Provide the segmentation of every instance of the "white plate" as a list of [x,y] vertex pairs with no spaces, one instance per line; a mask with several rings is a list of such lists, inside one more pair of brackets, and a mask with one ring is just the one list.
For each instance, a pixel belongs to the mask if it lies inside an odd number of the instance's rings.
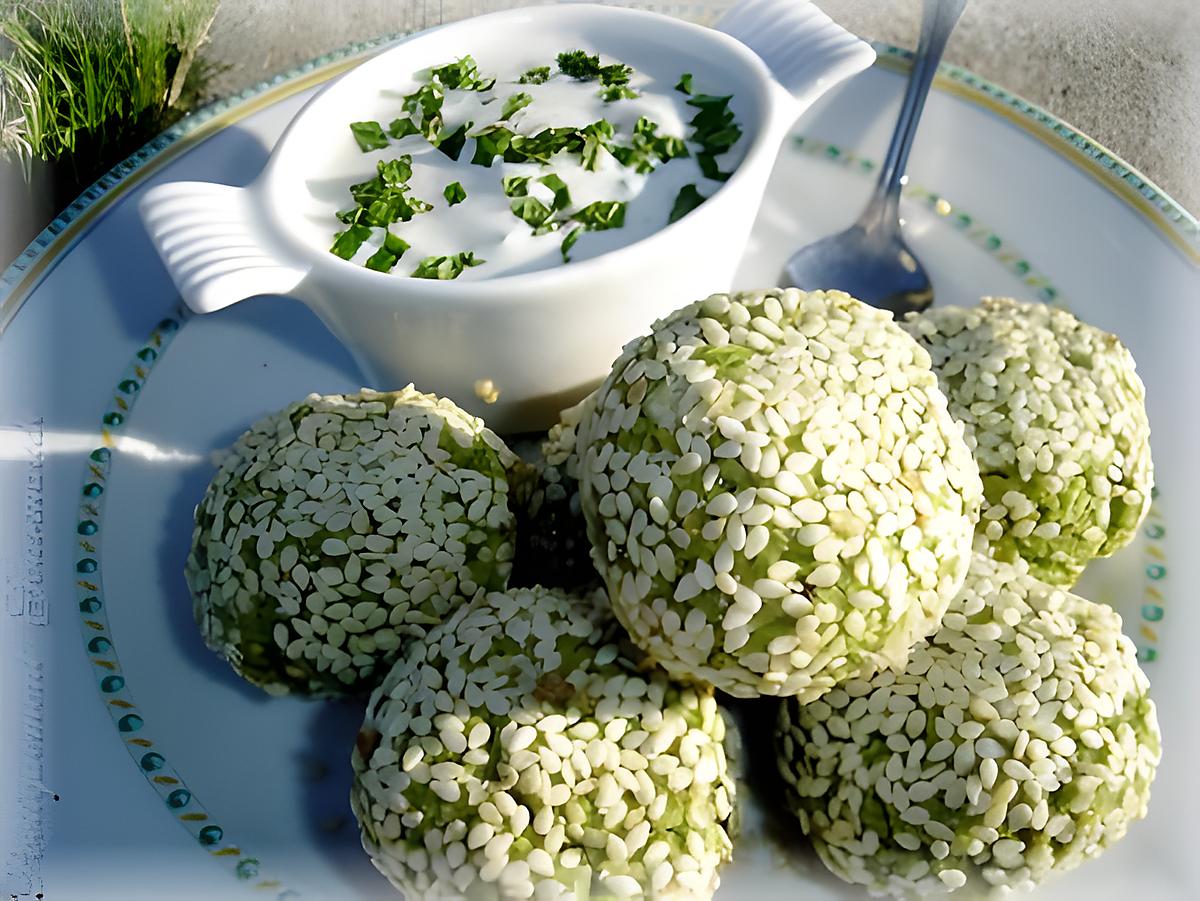
[[[0,302],[0,488],[0,835],[9,892],[44,890],[48,900],[242,897],[395,898],[361,852],[347,803],[348,753],[360,718],[357,706],[271,699],[242,683],[199,641],[181,573],[194,505],[212,471],[208,454],[229,442],[253,419],[311,391],[353,390],[360,380],[348,355],[300,304],[269,297],[201,319],[186,319],[135,215],[136,197],[150,184],[185,178],[244,184],[255,175],[280,131],[318,83],[345,69],[353,53],[326,60],[187,120],[90,191],[3,276]],[[1146,383],[1160,495],[1137,543],[1087,572],[1081,591],[1119,608],[1143,658],[1160,711],[1166,749],[1149,814],[1114,851],[1044,889],[1038,897],[1183,899],[1200,896],[1200,864],[1185,827],[1200,796],[1194,762],[1200,755],[1193,686],[1200,684],[1200,609],[1186,597],[1200,579],[1192,512],[1200,506],[1200,482],[1194,476],[1200,323],[1200,246],[1195,221],[1138,175],[1067,126],[959,69],[943,69],[918,136],[904,211],[911,243],[933,274],[939,303],[969,303],[982,293],[1055,300],[1118,335],[1132,348]],[[865,198],[902,91],[902,52],[883,47],[880,64],[814,107],[781,158],[739,280],[746,287],[772,283],[789,249],[848,224]],[[860,895],[827,875],[794,834],[780,839],[753,810],[718,898],[841,899]],[[777,796],[754,801],[777,809]]]

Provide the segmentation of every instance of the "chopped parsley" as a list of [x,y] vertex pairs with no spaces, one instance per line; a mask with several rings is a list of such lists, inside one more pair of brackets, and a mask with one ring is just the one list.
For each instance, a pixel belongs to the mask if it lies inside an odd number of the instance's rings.
[[430,80],[439,82],[446,90],[484,91],[489,90],[495,85],[496,79],[492,77],[480,77],[475,59],[468,54],[454,62],[430,69]]
[[365,152],[386,147],[388,143],[388,139],[379,122],[371,121],[351,122],[350,129],[360,149]]
[[606,87],[600,91],[601,98],[607,103],[623,99],[633,99],[641,95],[634,89],[626,85],[620,84]]
[[733,173],[720,170],[713,153],[704,152],[697,155],[697,161],[704,176],[713,180],[726,181]]
[[441,280],[452,280],[457,278],[466,268],[480,265],[487,261],[477,258],[472,251],[464,251],[456,254],[437,256],[428,256],[421,260],[416,269],[411,273],[410,277]]
[[457,160],[461,153],[467,137],[467,132],[473,123],[467,122],[450,131],[442,130],[432,142],[436,148],[452,160]]
[[371,234],[370,228],[364,225],[354,224],[347,229],[335,235],[335,240],[331,248],[331,252],[345,260],[349,260],[355,255],[362,244]]
[[731,174],[720,169],[715,157],[728,151],[742,135],[742,130],[729,106],[732,97],[701,94],[689,97],[687,104],[698,109],[690,123],[692,130],[690,140],[700,145],[701,149],[696,156],[703,175],[708,178],[721,181],[727,180]]
[[565,51],[558,54],[556,60],[559,71],[568,76],[580,80],[588,81],[598,79],[601,67],[598,55],[589,55],[582,48],[570,51]]
[[505,195],[515,198],[510,205],[512,213],[533,228],[533,234],[538,235],[557,230],[566,220],[553,218],[555,214],[564,211],[570,206],[571,200],[568,186],[557,174],[551,173],[536,179],[539,183],[544,185],[554,194],[552,204],[548,206],[541,200],[528,195],[530,176],[508,176],[501,181]]
[[386,273],[390,272],[400,258],[409,248],[409,244],[387,230],[385,234],[383,245],[366,261],[365,266],[370,269]]
[[441,110],[444,98],[443,90],[437,84],[429,83],[420,87],[412,93],[405,96],[402,109],[411,114],[411,121],[421,134],[431,141],[439,131],[442,123]]
[[[411,155],[403,155],[395,159],[377,162],[377,174],[373,179],[350,186],[350,192],[356,204],[354,208],[337,212],[337,218],[348,226],[361,225],[373,227],[385,227],[397,221],[410,221],[413,216],[431,210],[431,205],[408,194],[408,181],[412,175]],[[358,248],[356,244],[350,255]]]
[[596,201],[573,213],[571,218],[580,223],[586,229],[596,231],[622,227],[624,223],[626,203],[618,201]]
[[388,125],[388,134],[393,138],[397,140],[410,135],[421,134],[421,128],[410,118],[396,118]]
[[581,155],[584,168],[593,171],[598,168],[600,159],[600,151],[609,149],[615,131],[613,125],[604,119],[594,122],[582,129],[580,133],[584,139]]
[[558,223],[551,220],[553,211],[541,201],[531,196],[523,195],[513,200],[510,205],[513,214],[532,227],[534,235],[541,234],[554,230],[558,227]]
[[519,92],[509,96],[505,101],[502,108],[501,119],[509,119],[514,113],[527,106],[532,102],[533,98],[527,92]]
[[[459,129],[452,129],[446,137],[438,138],[443,132],[442,108],[446,90],[487,91],[495,85],[495,77],[481,77],[474,59],[468,55],[456,61],[430,69],[427,82],[403,98],[403,109],[410,114],[410,118],[396,118],[389,127],[389,133],[396,139],[412,134],[420,134],[439,147],[450,138],[457,138]],[[445,151],[455,160],[461,149],[461,140],[456,147],[453,140]]]
[[549,66],[541,66],[528,69],[519,79],[517,83],[524,84],[541,84],[546,82],[550,77],[550,70]]
[[405,187],[412,174],[412,157],[408,153],[394,159],[386,161],[380,161],[377,165],[378,176],[384,184],[394,187]]
[[658,124],[642,116],[635,125],[633,137],[631,145],[615,147],[611,151],[618,162],[640,173],[649,173],[661,162],[666,162],[673,158],[690,155],[686,144],[682,139],[667,135],[658,135]]
[[527,195],[530,176],[511,175],[502,177],[502,189],[504,194],[509,197],[519,197]]
[[570,262],[569,252],[576,242],[583,230],[583,226],[577,226],[570,231],[563,239],[560,246],[560,251],[564,263]]
[[668,223],[673,223],[702,204],[707,198],[700,194],[695,184],[687,184],[682,187],[678,193],[668,219]]
[[565,182],[554,172],[539,178],[538,181],[554,192],[554,199],[552,207],[553,211],[561,211],[570,206],[571,201],[569,189]]
[[[530,227],[534,235],[561,232],[560,253],[564,264],[570,262],[572,249],[584,232],[621,228],[625,225],[627,202],[600,199],[573,210],[570,187],[560,174],[549,169],[556,156],[569,155],[588,171],[616,166],[645,175],[673,159],[694,155],[701,173],[708,179],[724,181],[732,174],[721,170],[718,159],[738,142],[743,133],[730,106],[732,96],[695,93],[692,73],[683,73],[674,87],[693,109],[687,140],[660,132],[660,125],[643,115],[629,132],[602,118],[588,124],[550,126],[531,134],[519,132],[523,117],[513,127],[513,116],[534,104],[536,91],[494,92],[480,99],[490,118],[477,130],[472,122],[445,121],[443,109],[447,91],[492,92],[498,79],[480,73],[476,61],[470,55],[426,70],[421,84],[402,99],[403,113],[385,127],[375,120],[350,123],[352,134],[362,152],[385,149],[391,141],[419,135],[451,160],[460,161],[468,139],[474,141],[469,163],[491,169],[496,161],[542,168],[540,173],[496,175],[513,215]],[[391,228],[433,208],[431,204],[412,196],[413,157],[408,154],[377,162],[375,177],[349,187],[355,206],[335,214],[345,228],[335,234],[331,252],[348,261],[356,257],[378,228],[382,230],[382,242],[363,263],[369,270],[391,273],[411,246]],[[600,55],[576,48],[556,55],[557,75],[593,85],[605,103],[637,98],[640,92],[631,86],[635,70],[621,62],[602,63]],[[470,251],[422,258],[410,275],[416,278],[451,280],[485,261]],[[695,183],[681,187],[669,212],[669,224],[683,217],[707,200]],[[552,66],[536,66],[505,84],[542,85],[556,75]],[[460,205],[468,196],[461,181],[451,181],[441,190],[448,207]]]
[[495,157],[504,155],[509,148],[514,134],[511,130],[500,124],[496,123],[473,133],[469,136],[475,139],[475,149],[471,160],[472,164],[479,165],[490,168]]
[[598,74],[601,84],[605,86],[611,86],[627,84],[631,79],[633,72],[632,67],[621,63],[616,63],[606,66],[600,66]]
[[740,138],[742,131],[729,107],[732,95],[718,96],[701,94],[692,96],[687,100],[687,104],[699,110],[690,122],[693,130],[691,139],[702,146],[705,151],[718,154],[726,151]]
[[622,99],[630,99],[638,97],[639,93],[628,85],[633,73],[632,67],[622,63],[615,63],[608,65],[601,65],[599,56],[578,49],[559,53],[556,60],[560,72],[579,81],[599,81],[602,87],[599,96],[606,102],[613,102]]
[[567,127],[547,128],[531,136],[514,133],[504,156],[505,162],[523,162],[548,164],[552,156],[564,150],[579,150],[584,142],[577,128]]

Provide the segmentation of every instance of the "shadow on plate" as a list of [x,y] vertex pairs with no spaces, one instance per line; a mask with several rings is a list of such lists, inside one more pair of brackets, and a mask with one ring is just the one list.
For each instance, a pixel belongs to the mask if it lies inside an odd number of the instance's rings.
[[[734,842],[734,860],[732,866],[736,870],[743,855],[756,854],[756,859],[745,864],[758,870],[764,862],[773,869],[786,870],[798,885],[817,884],[822,890],[820,897],[842,901],[856,901],[864,896],[862,891],[840,880],[827,870],[802,832],[798,821],[786,806],[786,787],[779,773],[774,756],[774,729],[780,701],[766,697],[749,700],[734,699],[721,694],[722,705],[734,715],[741,736],[742,758],[738,763],[739,813],[742,819],[739,835]],[[727,873],[722,883],[728,885],[733,881]]]
[[[243,696],[258,701],[266,700],[268,696],[236,675],[225,661],[205,647],[193,618],[191,602],[183,576],[184,566],[190,546],[194,507],[200,501],[215,470],[209,463],[181,470],[177,489],[168,506],[169,511],[157,552],[165,603],[168,607],[171,634],[183,659],[212,678],[235,687]],[[298,303],[282,297],[265,296],[214,315],[236,319],[238,328],[255,330],[271,341],[286,341],[291,348],[336,369],[341,385],[313,384],[298,385],[291,400],[300,399],[312,390],[331,391],[348,390],[360,382],[357,369],[350,355],[313,314]],[[212,443],[214,448],[228,448],[252,422],[253,414],[244,421],[234,423]],[[272,397],[250,407],[262,407],[264,413],[279,405],[272,393]],[[264,392],[274,392],[272,387],[264,384]],[[271,365],[265,359],[261,366]]]
[[306,750],[295,754],[293,764],[297,771],[297,781],[302,787],[307,828],[311,839],[310,846],[326,857],[346,885],[353,886],[355,901],[396,901],[401,897],[373,867],[360,842],[358,828],[350,806],[349,798],[352,779],[351,752],[364,715],[366,697],[314,703],[308,731],[309,745]]
[[[93,234],[71,252],[88,254],[95,260],[89,267],[99,285],[95,294],[112,304],[124,330],[134,340],[143,342],[158,320],[172,311],[177,294],[146,232],[137,209],[137,203],[147,187],[176,180],[208,181],[237,186],[247,185],[261,172],[271,151],[260,138],[240,125],[232,125],[203,140],[201,153],[191,152],[172,162],[167,169],[126,194],[100,219]],[[170,306],[161,301],[168,297]]]
[[[184,576],[185,563],[190,550],[194,511],[215,471],[211,465],[207,463],[181,470],[177,490],[170,500],[156,555],[159,567],[159,581],[162,588],[161,602],[166,605],[170,634],[180,658],[207,677],[234,689],[245,699],[257,703],[269,702],[270,696],[237,675],[225,660],[206,647],[194,619],[191,599]],[[244,429],[240,427],[222,438],[222,447],[231,444]]]
[[[266,342],[286,344],[288,350],[297,351],[322,366],[334,369],[341,384],[309,384],[297,382],[294,400],[299,400],[311,392],[330,393],[356,390],[363,385],[363,377],[349,352],[316,315],[301,302],[284,296],[264,295],[243,302],[212,315],[224,317],[238,328],[260,333]],[[262,366],[267,368],[271,364],[266,358],[273,355],[264,349]],[[289,361],[289,366],[299,372],[305,371]]]

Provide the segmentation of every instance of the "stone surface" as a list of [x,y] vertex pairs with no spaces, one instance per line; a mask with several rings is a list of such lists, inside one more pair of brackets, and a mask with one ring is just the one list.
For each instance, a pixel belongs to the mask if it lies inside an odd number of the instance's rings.
[[[1153,5],[1125,0],[970,0],[944,57],[1051,111],[1132,164],[1193,213],[1200,207],[1200,5],[1194,0],[1159,0]],[[915,0],[820,0],[819,5],[837,21],[867,38],[913,47],[919,30],[920,3]]]

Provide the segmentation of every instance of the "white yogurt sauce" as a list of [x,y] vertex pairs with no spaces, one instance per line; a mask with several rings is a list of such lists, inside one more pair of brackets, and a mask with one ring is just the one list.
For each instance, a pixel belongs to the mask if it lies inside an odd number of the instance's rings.
[[[723,184],[704,177],[695,158],[697,145],[688,143],[691,155],[662,162],[650,173],[640,174],[603,151],[596,171],[585,170],[578,155],[562,151],[548,165],[504,162],[498,155],[489,168],[470,163],[476,142],[468,135],[499,120],[505,99],[519,91],[531,95],[532,102],[502,123],[512,131],[531,136],[548,127],[581,127],[604,118],[614,126],[613,143],[630,144],[635,123],[644,116],[658,125],[658,135],[687,138],[696,108],[687,105],[688,96],[636,70],[629,83],[641,96],[606,103],[599,95],[599,81],[579,81],[560,74],[550,60],[552,79],[542,84],[517,84],[521,72],[491,72],[480,66],[480,76],[497,76],[495,87],[486,91],[446,90],[442,110],[445,127],[452,129],[465,122],[473,122],[458,160],[452,160],[418,134],[391,141],[386,148],[358,154],[361,178],[343,181],[339,192],[326,182],[317,197],[329,240],[345,226],[334,217],[336,210],[354,207],[347,185],[375,176],[376,163],[410,153],[413,162],[408,194],[434,205],[432,210],[391,226],[391,232],[411,245],[391,273],[407,277],[423,258],[470,251],[485,264],[465,269],[458,279],[480,279],[529,272],[564,264],[559,246],[576,223],[564,223],[558,230],[540,235],[510,210],[511,198],[503,195],[502,178],[512,175],[529,175],[528,193],[550,206],[554,192],[535,180],[553,171],[569,186],[571,212],[596,201],[626,201],[624,226],[614,229],[581,232],[569,255],[572,264],[635,242],[665,227],[678,192],[690,182],[707,198]],[[385,229],[375,228],[351,260],[360,265],[383,244]],[[716,158],[721,171],[731,172],[741,159],[746,137]],[[441,193],[452,182],[462,183],[467,199],[451,207]],[[379,122],[386,129],[393,117],[406,115],[394,99],[380,110]],[[721,85],[706,84],[698,74],[693,82],[695,93],[721,93]],[[404,94],[388,90],[390,99]],[[347,125],[346,140],[354,142]]]

